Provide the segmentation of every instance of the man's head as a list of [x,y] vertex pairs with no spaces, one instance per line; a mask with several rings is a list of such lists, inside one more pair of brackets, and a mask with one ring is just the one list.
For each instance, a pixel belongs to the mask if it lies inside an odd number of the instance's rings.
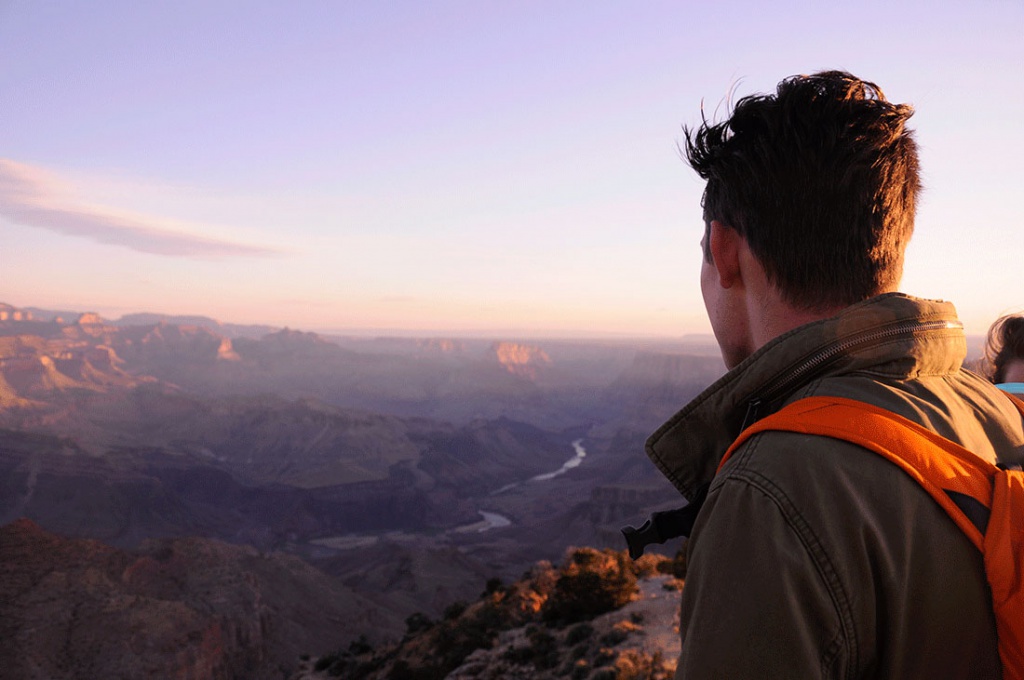
[[916,199],[920,189],[916,143],[904,124],[914,111],[910,106],[888,102],[878,87],[844,72],[830,71],[808,76],[794,76],[781,82],[774,95],[749,96],[738,101],[727,121],[715,124],[706,121],[695,130],[686,129],[685,153],[690,166],[707,181],[703,201],[705,226],[704,255],[711,261],[710,228],[714,220],[737,233],[763,268],[768,281],[793,308],[810,312],[836,309],[897,288],[901,277],[904,251],[913,230]]

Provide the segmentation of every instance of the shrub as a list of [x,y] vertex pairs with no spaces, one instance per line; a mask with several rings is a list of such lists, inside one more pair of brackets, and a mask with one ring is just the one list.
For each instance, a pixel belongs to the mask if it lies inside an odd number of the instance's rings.
[[664,663],[661,653],[657,652],[653,655],[649,655],[637,650],[625,650],[616,660],[614,665],[615,677],[619,680],[669,680],[673,674]]
[[578,624],[569,630],[566,636],[566,643],[569,645],[575,645],[591,637],[594,631],[593,627],[590,623],[584,622]]
[[410,636],[433,627],[434,623],[428,616],[421,612],[415,612],[405,619],[407,630],[406,634]]
[[510,663],[520,665],[530,663],[532,656],[532,651],[529,646],[517,647],[519,646],[510,646],[502,655],[502,659]]
[[594,659],[594,666],[604,666],[610,663],[616,659],[617,655],[614,650],[607,647],[601,647],[598,651]]
[[365,635],[366,634],[360,634],[358,638],[350,643],[347,651],[353,655],[358,655],[367,654],[373,651],[373,647],[369,643]]
[[590,674],[591,669],[589,663],[585,660],[581,659],[574,664],[571,676],[573,680],[585,680]]
[[628,635],[627,631],[620,628],[613,628],[599,638],[601,643],[609,647],[614,647],[627,639]]
[[559,662],[559,649],[556,639],[547,631],[535,626],[531,626],[525,631],[530,645],[522,647],[512,647],[503,654],[503,658],[510,662],[518,664],[531,664],[540,669],[552,668]]
[[681,579],[673,577],[663,583],[662,588],[667,591],[678,591],[682,590],[684,582]]
[[314,665],[314,671],[325,671],[339,659],[338,655],[333,654],[318,658],[318,659]]
[[350,658],[342,657],[335,661],[327,670],[328,675],[335,677],[341,677],[356,663]]
[[545,621],[557,624],[568,624],[588,619],[623,606],[631,600],[636,590],[636,577],[625,553],[610,550],[600,551],[589,548],[572,550],[555,583],[554,590],[543,606],[542,615]]
[[379,670],[386,662],[386,658],[376,657],[365,660],[361,660],[354,658],[342,659],[337,662],[328,669],[328,674],[335,677],[354,678],[365,678],[375,671]]
[[382,659],[359,660],[357,656],[368,654],[373,651],[363,634],[358,639],[350,643],[348,650],[335,653],[318,658],[313,667],[315,671],[324,672],[333,677],[362,677],[381,664]]
[[633,562],[633,569],[637,576],[644,578],[650,577],[669,567],[663,565],[671,565],[673,561],[663,555],[653,554],[645,554]]
[[569,655],[571,659],[576,660],[581,659],[587,654],[588,650],[588,645],[584,643],[580,643],[573,647]]
[[501,578],[497,577],[492,577],[486,581],[484,592],[481,595],[481,597],[486,597],[494,593],[503,591],[505,588],[504,584]]
[[446,623],[444,628],[437,637],[434,651],[439,655],[441,664],[446,670],[453,670],[471,653],[477,649],[490,647],[497,632],[495,628],[488,625],[486,621],[476,617],[463,617],[453,622]]
[[555,638],[547,631],[543,629],[538,629],[530,636],[531,648],[533,655],[533,662],[536,667],[543,669],[554,667],[558,663],[559,657],[559,647]]
[[448,605],[443,612],[443,616],[444,620],[451,620],[459,617],[467,609],[467,604],[461,601],[457,601]]
[[429,666],[412,667],[404,659],[399,659],[394,663],[388,676],[392,680],[442,680],[446,674],[436,667],[428,665]]

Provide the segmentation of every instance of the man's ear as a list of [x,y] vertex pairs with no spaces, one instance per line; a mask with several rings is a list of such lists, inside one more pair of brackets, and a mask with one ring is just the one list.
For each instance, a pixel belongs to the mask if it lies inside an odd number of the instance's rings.
[[716,270],[721,288],[729,288],[743,280],[740,274],[740,249],[742,237],[733,229],[714,219],[710,225],[708,236],[710,250],[712,257],[712,267]]

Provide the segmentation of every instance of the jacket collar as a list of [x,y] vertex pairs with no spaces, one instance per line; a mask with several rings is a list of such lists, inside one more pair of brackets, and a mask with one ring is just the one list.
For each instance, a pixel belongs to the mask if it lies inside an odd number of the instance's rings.
[[919,299],[891,292],[848,307],[836,316],[806,324],[772,340],[701,393],[661,427],[646,442],[646,454],[685,497],[692,498],[700,487],[710,482],[725,451],[746,425],[776,409],[797,389],[814,379],[870,369],[901,379],[923,374],[950,373],[958,371],[966,354],[966,340],[952,303]]

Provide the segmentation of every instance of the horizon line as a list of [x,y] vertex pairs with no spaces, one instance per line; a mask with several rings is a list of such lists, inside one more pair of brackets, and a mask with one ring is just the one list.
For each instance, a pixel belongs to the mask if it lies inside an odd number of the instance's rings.
[[116,324],[131,316],[149,315],[171,320],[190,317],[207,320],[222,326],[265,327],[277,330],[294,330],[328,336],[359,338],[439,339],[488,340],[510,339],[560,341],[586,340],[595,341],[690,342],[714,342],[714,335],[709,331],[697,331],[674,333],[645,333],[599,330],[485,328],[453,329],[367,326],[333,327],[302,326],[290,323],[244,322],[225,320],[204,313],[171,313],[148,311],[118,311],[116,318],[111,314],[112,310],[97,306],[65,304],[43,306],[32,304],[19,306],[0,300],[0,307],[7,305],[13,309],[58,316],[69,314],[94,314],[107,321]]

